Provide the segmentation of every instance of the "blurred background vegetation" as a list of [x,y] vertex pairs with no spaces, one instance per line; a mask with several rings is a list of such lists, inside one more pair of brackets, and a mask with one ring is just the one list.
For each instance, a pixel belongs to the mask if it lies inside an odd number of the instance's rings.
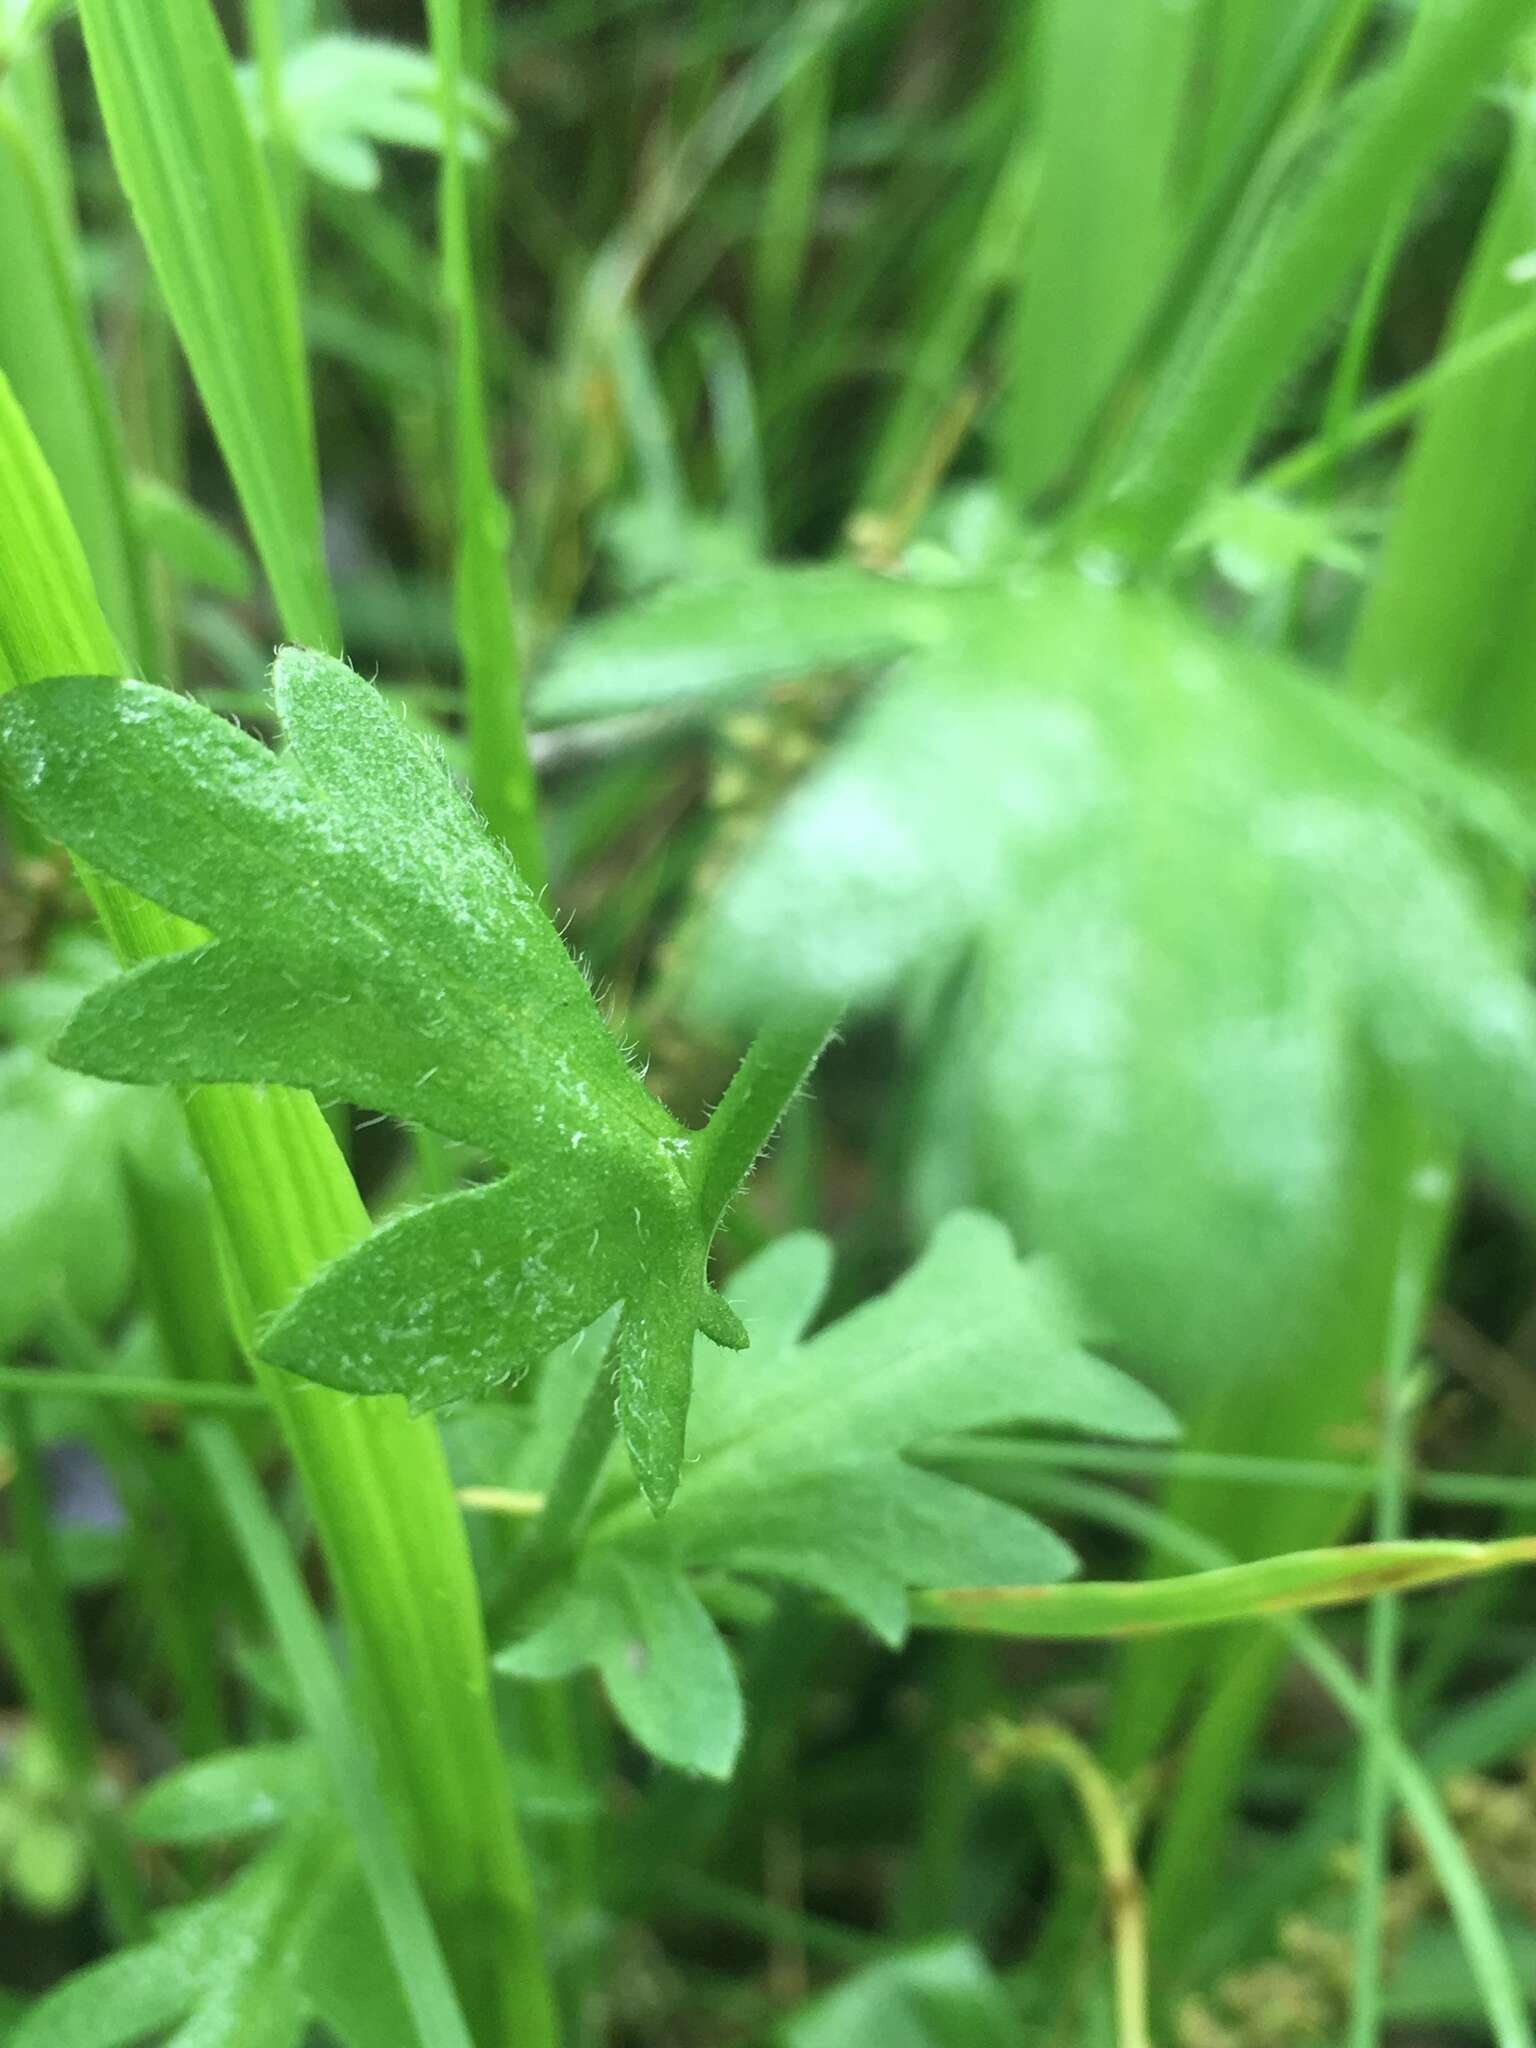
[[[1309,275],[1282,246],[1288,219],[1316,235],[1318,304],[1251,370],[1253,423],[1202,475],[1157,568],[1183,616],[1490,771],[1523,803],[1536,770],[1531,595],[1536,549],[1536,53],[1517,5],[1439,105],[1430,77],[1380,182],[1328,217],[1305,206],[1375,89],[1455,7],[1347,0],[538,0],[466,7],[464,129],[493,481],[511,509],[507,548],[553,905],[660,1094],[690,1117],[718,1098],[733,1054],[682,1001],[692,943],[787,795],[833,751],[890,630],[873,578],[946,587],[1057,549],[1111,583],[1142,546],[1115,526],[1116,493],[1205,374],[1242,378],[1217,343],[1255,274]],[[571,1950],[607,1960],[594,2040],[890,2048],[1115,2040],[1100,1869],[1066,1781],[1013,1754],[994,1723],[1041,1711],[1088,1742],[1143,1818],[1158,2041],[1199,2048],[1518,2042],[1463,1956],[1419,1838],[1406,1827],[1383,1860],[1357,1850],[1356,1732],[1282,1638],[1258,1625],[1124,1652],[919,1640],[897,1658],[793,1601],[741,1634],[752,1733],[731,1787],[697,1786],[621,1754],[572,1884]],[[1447,1131],[1371,1066],[1314,1272],[1220,1233],[1225,1193],[1159,1117],[1118,1163],[1147,1196],[1139,1221],[1120,1181],[1088,1187],[1187,1317],[1104,1333],[1185,1419],[1186,1447],[1133,1465],[997,1466],[987,1483],[1052,1511],[1099,1578],[1169,1564],[1178,1533],[1250,1557],[1368,1532],[1384,1457],[1422,1533],[1521,1533],[1536,1515],[1536,1269],[1527,1217],[1474,1167],[1455,1201]],[[287,1732],[284,1684],[170,1409],[4,1393],[13,1604],[39,1603],[71,1692],[51,1708],[15,1685],[0,1728],[0,1972],[14,2013],[142,1914],[231,1869],[228,1845],[137,1847],[117,1904],[70,1790],[86,1760],[132,1791],[174,1762]],[[255,0],[221,9],[295,248],[318,428],[325,550],[348,659],[385,682],[472,775],[454,611],[456,402],[439,249],[441,107],[420,9],[390,0]],[[143,667],[260,727],[279,616],[122,193],[70,10],[0,2],[0,359],[58,475],[112,621]],[[206,1199],[166,1107],[49,1067],[48,1037],[107,964],[63,861],[17,824],[0,902],[0,1338],[12,1365],[151,1376],[167,1367],[147,1240],[208,1271]],[[937,971],[850,1021],[729,1229],[732,1259],[802,1225],[833,1235],[839,1309],[885,1285],[947,1209],[975,1200],[1030,1228],[975,1136],[972,985]],[[1516,1578],[1433,1598],[1406,1610],[1401,1726],[1433,1771],[1524,1996],[1536,1995],[1536,1683],[1529,1584]],[[427,1137],[340,1116],[348,1157],[376,1212],[442,1188],[473,1163]],[[1201,990],[1269,940],[1178,912]],[[1381,1943],[1383,2002],[1351,2037],[1362,1867]],[[556,1836],[583,1789],[546,1754],[529,1796]],[[1273,1259],[1275,1291],[1310,1304],[1266,1330],[1240,1268]],[[234,1348],[213,1290],[184,1342],[229,1374]],[[1490,899],[1513,928],[1525,881],[1507,848],[1481,856]],[[832,574],[813,616],[767,566],[813,562]],[[1370,1661],[1367,1620],[1346,1615],[1325,1632],[1354,1667]],[[1237,1075],[1230,1099],[1258,1123],[1263,1068]],[[100,450],[119,445],[126,511]],[[1377,919],[1415,916],[1383,887]]]

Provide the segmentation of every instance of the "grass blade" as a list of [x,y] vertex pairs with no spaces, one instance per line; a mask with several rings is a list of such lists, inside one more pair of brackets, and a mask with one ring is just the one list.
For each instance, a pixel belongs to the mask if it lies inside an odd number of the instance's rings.
[[[1449,1906],[1497,2048],[1536,2048],[1536,2036],[1520,1979],[1491,1902],[1467,1850],[1445,1810],[1429,1772],[1394,1731],[1379,1731],[1386,1767],[1401,1802],[1420,1835]],[[1074,1481],[1044,1480],[1029,1487],[1032,1499],[1062,1512],[1075,1512],[1122,1531],[1207,1573],[1231,1568],[1229,1554],[1167,1515],[1108,1487]],[[1316,1629],[1302,1620],[1282,1620],[1283,1640],[1364,1734],[1377,1731],[1372,1696]]]
[[1175,182],[1191,63],[1206,32],[1208,10],[1145,5],[1139,0],[1086,9],[1077,0],[1050,0],[1036,11],[1039,100],[1033,130],[1041,165],[1037,215],[1016,315],[1002,456],[1015,503],[1027,505],[1071,460],[1146,315],[1175,245],[1181,208]]
[[354,1722],[339,1677],[281,1530],[234,1441],[216,1425],[200,1424],[195,1440],[263,1603],[309,1725],[327,1765],[336,1796],[352,1830],[359,1860],[423,2048],[474,2048],[433,1927],[417,1883],[393,1829],[361,1735]]
[[82,0],[80,11],[95,82],[116,165],[241,502],[288,634],[308,644],[335,650],[339,638],[324,559],[319,489],[306,368],[292,268],[269,177],[251,133],[227,46],[208,0],[167,0],[148,8],[133,0]]
[[1098,537],[1136,562],[1153,562],[1172,545],[1208,490],[1225,479],[1239,460],[1277,386],[1290,374],[1376,241],[1382,218],[1429,168],[1478,88],[1497,70],[1512,41],[1532,16],[1531,0],[1470,0],[1428,13],[1395,60],[1347,102],[1331,152],[1301,197],[1272,211],[1235,287],[1219,307],[1198,303],[1185,344],[1176,348],[1097,522]]
[[493,479],[467,173],[462,141],[464,54],[460,0],[428,0],[433,47],[437,57],[444,134],[439,206],[443,296],[451,325],[454,366],[454,447],[457,499],[456,617],[466,683],[473,787],[480,809],[511,851],[524,877],[536,892],[545,884],[545,869],[537,816],[537,791],[522,716],[522,660],[508,579],[511,518]]
[[9,108],[0,103],[0,245],[6,253],[7,290],[0,299],[0,361],[21,404],[33,421],[94,571],[103,609],[126,652],[148,675],[159,675],[158,639],[143,549],[131,503],[122,443],[74,287],[70,253],[64,245],[58,209],[50,197],[29,129]]
[[932,1591],[913,1595],[914,1619],[925,1626],[1043,1640],[1137,1636],[1204,1627],[1356,1602],[1383,1594],[1435,1586],[1536,1561],[1536,1538],[1514,1538],[1486,1544],[1451,1541],[1383,1542],[1310,1551],[1183,1576],[1143,1581],[1070,1583],[1061,1585]]

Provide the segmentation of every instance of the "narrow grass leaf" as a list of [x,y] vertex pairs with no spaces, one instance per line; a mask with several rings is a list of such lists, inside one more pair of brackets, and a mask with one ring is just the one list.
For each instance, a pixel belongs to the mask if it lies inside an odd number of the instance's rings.
[[305,360],[292,270],[271,184],[248,121],[229,52],[209,0],[169,0],[148,8],[134,0],[82,0],[80,12],[113,157],[238,494],[287,632],[313,646],[336,646],[337,631],[324,558],[319,491]]
[[1222,304],[1197,301],[1184,337],[1149,399],[1104,511],[1100,536],[1135,561],[1157,559],[1171,546],[1210,490],[1228,480],[1279,384],[1293,372],[1375,243],[1383,216],[1413,190],[1532,16],[1531,0],[1468,0],[1427,11],[1381,70],[1347,99],[1337,115],[1327,156],[1292,173],[1304,186],[1275,207]]
[[10,108],[0,104],[0,245],[6,253],[7,289],[0,301],[0,365],[33,425],[87,556],[103,609],[119,642],[147,674],[158,671],[158,634],[149,595],[144,548],[132,509],[121,436],[78,297],[72,270],[74,252],[64,245],[56,208],[46,187],[29,131]]
[[465,670],[474,790],[482,812],[509,847],[529,888],[537,892],[546,879],[537,816],[537,793],[522,719],[522,661],[509,581],[510,513],[495,484],[484,377],[467,171],[467,127],[463,103],[464,39],[460,0],[429,0],[428,13],[439,76],[442,159],[439,208],[443,295],[452,332],[456,493],[456,621]]
[[[550,1588],[529,1633],[497,1660],[501,1669],[531,1677],[596,1665],[631,1732],[663,1758],[713,1775],[728,1772],[741,1734],[736,1680],[688,1585],[691,1572],[781,1579],[828,1595],[893,1647],[907,1634],[910,1588],[961,1583],[1041,1583],[1065,1577],[1075,1565],[1066,1545],[1031,1517],[908,1461],[907,1454],[942,1432],[1025,1422],[1156,1441],[1175,1431],[1168,1410],[1124,1376],[1081,1350],[1040,1268],[1020,1265],[1005,1230],[991,1218],[966,1213],[948,1219],[917,1266],[893,1289],[805,1342],[799,1341],[827,1278],[826,1248],[810,1237],[787,1238],[735,1276],[729,1300],[757,1342],[743,1361],[699,1340],[687,1478],[665,1523],[658,1528],[636,1500],[609,1486],[572,1572]],[[679,1696],[671,1641],[696,1677]],[[549,1472],[522,1470],[519,1477],[544,1488]]]
[[197,1446],[240,1545],[351,1830],[361,1868],[389,1946],[392,1960],[422,2048],[474,2048],[435,1930],[399,1840],[322,1631],[289,1550],[288,1543],[233,1439],[211,1424],[198,1425]]
[[0,371],[0,525],[7,542],[0,554],[0,692],[66,668],[84,673],[116,673],[120,658],[97,599],[90,570],[57,484],[5,376]]
[[1009,354],[1002,455],[1014,501],[1025,506],[1070,463],[1144,321],[1174,250],[1188,193],[1181,191],[1192,64],[1209,35],[1209,9],[1153,6],[1130,0],[1087,10],[1074,0],[1049,0],[1035,9],[1037,103],[1029,130],[1041,169]]

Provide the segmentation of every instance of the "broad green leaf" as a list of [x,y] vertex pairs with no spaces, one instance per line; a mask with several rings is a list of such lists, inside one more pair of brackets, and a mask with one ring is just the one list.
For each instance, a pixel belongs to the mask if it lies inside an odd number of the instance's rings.
[[780,2048],[1021,2048],[1024,2033],[998,1978],[970,1941],[944,1940],[870,1965],[784,2022],[774,2037]]
[[80,13],[113,158],[238,493],[287,631],[317,645],[335,645],[337,637],[323,551],[319,493],[305,359],[293,275],[271,184],[242,103],[230,54],[209,0],[167,0],[148,8],[136,0],[81,0]]
[[124,1169],[160,1159],[174,1170],[187,1155],[172,1104],[87,1077],[63,1072],[46,1059],[46,1048],[76,1005],[113,972],[110,957],[97,943],[77,938],[57,941],[40,971],[0,990],[0,1034],[14,1041],[0,1053],[0,1273],[0,1349],[36,1334],[42,1317],[61,1299],[93,1325],[120,1307],[130,1276],[132,1260]]
[[159,1777],[134,1803],[130,1819],[134,1832],[144,1840],[182,1845],[262,1832],[292,1817],[303,1818],[324,1798],[318,1760],[310,1745],[297,1742],[246,1747],[195,1760]]
[[1213,1626],[1265,1616],[1360,1602],[1381,1593],[1432,1587],[1536,1562],[1536,1539],[1518,1538],[1489,1543],[1426,1540],[1365,1544],[1293,1554],[1181,1577],[1131,1583],[1081,1583],[1065,1587],[997,1587],[915,1594],[914,1618],[924,1626],[1033,1639],[1108,1638]]
[[1398,1074],[1428,1114],[1472,1144],[1516,1189],[1536,1195],[1536,1008],[1509,943],[1431,802],[1471,820],[1479,805],[1420,771],[1422,751],[1278,662],[1225,645],[1160,602],[1043,571],[1013,588],[973,593],[944,646],[908,660],[778,813],[722,892],[696,949],[694,1007],[739,1021],[797,1004],[809,1015],[841,999],[868,1006],[930,985],[947,963],[970,977],[978,1054],[969,1083],[985,1180],[1083,1288],[1092,1308],[1150,1359],[1218,1375],[1259,1346],[1281,1358],[1331,1273],[1370,1056]]
[[839,564],[756,571],[732,578],[671,586],[633,606],[578,626],[564,637],[532,691],[532,714],[541,726],[662,709],[709,710],[759,683],[836,668],[874,665],[941,636],[953,606],[951,594]]
[[[910,1588],[1059,1580],[1074,1567],[1070,1551],[1029,1515],[909,1462],[905,1453],[942,1434],[1025,1422],[1152,1440],[1174,1432],[1167,1410],[1121,1374],[1079,1350],[1055,1289],[1037,1265],[1021,1266],[1001,1225],[975,1214],[949,1218],[918,1265],[891,1291],[802,1343],[827,1275],[826,1247],[812,1237],[783,1238],[734,1280],[729,1299],[754,1339],[746,1358],[731,1358],[703,1338],[697,1347],[687,1483],[660,1529],[614,1475],[573,1576],[554,1591],[534,1633],[502,1656],[500,1668],[531,1677],[596,1664],[631,1732],[664,1759],[724,1775],[741,1733],[734,1676],[687,1583],[691,1570],[787,1580],[829,1595],[893,1646],[907,1633]],[[537,1487],[549,1474],[523,1469],[518,1476]],[[683,1687],[676,1658],[694,1675]]]
[[[288,55],[282,69],[282,96],[288,138],[312,173],[350,191],[374,191],[381,178],[380,147],[389,146],[436,152],[444,145],[437,70],[426,52],[380,38],[333,32],[309,38]],[[506,114],[492,95],[470,83],[460,83],[465,157],[477,162],[487,154],[487,137],[506,131]],[[249,114],[259,133],[263,108],[255,68],[246,65],[238,74]]]
[[590,1665],[598,1671],[616,1713],[638,1742],[665,1764],[720,1779],[729,1775],[740,1746],[744,1718],[740,1691],[726,1646],[686,1576],[656,1558],[608,1551],[597,1553],[577,1575],[553,1621],[500,1655],[496,1667],[508,1675],[536,1679],[562,1678]]
[[176,2048],[297,2048],[307,2024],[308,2004],[298,1985],[298,1968],[313,1921],[327,1908],[344,1873],[332,1845],[316,1835],[295,1832],[281,1837],[217,1896],[162,1917],[150,1940],[77,1972],[33,2006],[8,2039],[9,2048],[128,2048],[182,2020]]
[[[545,912],[454,788],[443,764],[370,686],[328,658],[289,651],[277,663],[276,700],[289,745],[281,757],[191,701],[138,684],[77,679],[14,692],[0,711],[0,736],[21,791],[44,826],[113,877],[217,934],[217,942],[143,966],[88,999],[60,1042],[63,1061],[105,1077],[135,1081],[284,1083],[395,1115],[481,1146],[506,1166],[505,1177],[397,1218],[328,1270],[264,1332],[265,1357],[347,1392],[402,1392],[417,1406],[435,1406],[510,1379],[622,1299],[616,1342],[620,1419],[649,1499],[662,1507],[677,1483],[696,1326],[729,1335],[732,1320],[709,1301],[704,1267],[721,1200],[718,1145],[701,1151],[633,1075]],[[782,1104],[753,1104],[758,1146]]]

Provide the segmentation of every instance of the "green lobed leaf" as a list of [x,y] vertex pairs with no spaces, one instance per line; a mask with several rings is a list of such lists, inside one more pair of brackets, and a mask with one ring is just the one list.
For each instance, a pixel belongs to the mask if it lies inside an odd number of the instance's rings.
[[[594,1664],[631,1733],[662,1759],[719,1776],[729,1771],[741,1730],[741,1706],[729,1660],[688,1583],[692,1571],[786,1580],[829,1595],[893,1646],[906,1636],[912,1587],[1031,1585],[1062,1578],[1075,1567],[1070,1550],[1029,1515],[909,1462],[905,1453],[942,1434],[1027,1422],[1156,1441],[1175,1433],[1168,1410],[1123,1375],[1078,1348],[1057,1291],[1038,1264],[1021,1265],[1001,1224],[974,1213],[948,1218],[919,1262],[895,1288],[804,1342],[830,1269],[825,1243],[798,1233],[781,1240],[735,1276],[728,1297],[754,1341],[746,1359],[732,1359],[703,1337],[697,1345],[687,1485],[660,1529],[614,1476],[572,1575],[553,1591],[531,1634],[496,1660],[510,1675],[551,1676]],[[538,1486],[549,1474],[523,1467],[518,1477]]]
[[951,962],[975,991],[978,1055],[969,1083],[986,1175],[1017,1222],[1059,1255],[1096,1310],[1149,1358],[1219,1374],[1258,1343],[1281,1357],[1309,1312],[1308,1285],[1336,1284],[1330,1266],[1371,1059],[1399,1073],[1429,1114],[1471,1143],[1519,1190],[1536,1197],[1536,1008],[1510,946],[1436,808],[1483,829],[1505,815],[1497,793],[1423,773],[1422,750],[1278,661],[1232,648],[1161,603],[1065,574],[1041,571],[969,598],[944,645],[907,660],[779,812],[723,890],[696,949],[695,1010],[734,1019],[904,998]]
[[175,2043],[194,2048],[296,2048],[306,2025],[308,2005],[298,1983],[298,1970],[314,1920],[327,1907],[343,1874],[333,1846],[319,1836],[298,1831],[281,1836],[216,1896],[163,1916],[149,1940],[76,1972],[32,2006],[8,2039],[11,2048],[127,2048],[184,2020]]
[[731,1319],[710,1303],[704,1269],[714,1222],[689,1137],[633,1075],[543,909],[453,786],[444,765],[371,687],[338,662],[291,650],[276,665],[276,703],[289,742],[282,757],[191,701],[139,684],[77,679],[16,691],[0,710],[0,736],[21,792],[44,826],[105,872],[216,933],[216,942],[142,966],[89,998],[63,1036],[57,1056],[94,1074],[129,1081],[285,1083],[417,1122],[484,1147],[508,1169],[503,1178],[399,1217],[332,1266],[265,1330],[261,1351],[275,1363],[348,1392],[403,1392],[417,1407],[438,1405],[512,1378],[620,1300],[618,1402],[626,1439],[649,1498],[660,1508],[672,1494],[681,1457],[695,1327],[732,1335]]
[[596,1553],[576,1575],[553,1621],[497,1657],[497,1668],[510,1676],[539,1679],[563,1678],[590,1665],[598,1671],[617,1714],[638,1742],[659,1759],[678,1768],[716,1778],[728,1777],[741,1743],[744,1719],[740,1690],[726,1647],[688,1578],[664,1560],[610,1550]]
[[575,627],[559,644],[532,692],[531,715],[541,727],[661,709],[709,710],[760,683],[833,668],[876,664],[942,635],[953,603],[950,593],[870,573],[847,564],[758,569],[733,577],[673,585],[634,605]]
[[[380,147],[389,146],[434,152],[442,148],[444,128],[436,69],[427,52],[381,38],[330,32],[306,39],[286,57],[282,75],[283,108],[292,143],[311,172],[346,190],[374,191],[381,180]],[[485,157],[488,137],[506,131],[506,114],[494,97],[471,82],[460,82],[465,157],[477,162]],[[263,108],[255,68],[246,65],[238,74],[250,117],[259,130]]]

